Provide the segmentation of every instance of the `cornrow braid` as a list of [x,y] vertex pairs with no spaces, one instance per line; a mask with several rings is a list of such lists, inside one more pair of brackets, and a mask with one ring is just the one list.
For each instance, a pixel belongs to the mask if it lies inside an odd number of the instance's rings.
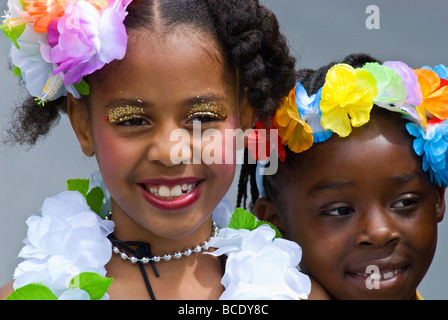
[[255,0],[248,0],[244,1],[236,0],[223,1],[219,0],[208,1],[211,14],[215,23],[218,39],[227,49],[227,60],[238,69],[241,83],[240,91],[245,91],[249,103],[257,109],[259,118],[265,120],[270,116],[274,114],[282,99],[294,85],[295,77],[294,72],[295,58],[291,56],[284,36],[280,33],[278,21],[272,12]]

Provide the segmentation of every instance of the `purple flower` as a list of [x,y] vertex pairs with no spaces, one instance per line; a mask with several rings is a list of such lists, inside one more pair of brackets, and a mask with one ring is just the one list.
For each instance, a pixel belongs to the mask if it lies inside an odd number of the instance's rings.
[[415,110],[414,106],[418,106],[422,103],[422,99],[423,99],[420,86],[416,75],[410,67],[404,63],[399,61],[387,61],[382,64],[395,70],[401,77],[406,90],[407,95],[405,101],[401,106],[397,104],[397,107],[407,112],[416,119],[420,119],[419,118]]
[[48,41],[51,47],[50,54],[51,62],[57,65],[54,71],[55,75],[62,72],[64,76],[64,85],[81,82],[83,76],[91,74],[114,60],[119,60],[124,58],[127,47],[127,36],[126,29],[123,22],[127,14],[126,9],[129,4],[132,0],[110,0],[107,8],[99,12],[91,3],[84,1],[77,1],[68,5],[65,10],[64,16],[59,19],[55,19],[50,25],[48,31]]

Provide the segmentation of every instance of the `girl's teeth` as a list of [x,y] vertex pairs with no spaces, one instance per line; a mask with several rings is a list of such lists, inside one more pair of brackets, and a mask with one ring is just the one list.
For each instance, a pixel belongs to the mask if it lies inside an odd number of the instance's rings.
[[172,189],[171,190],[171,194],[169,194],[173,197],[178,197],[182,195],[182,193],[181,186],[178,185],[176,186]]
[[166,198],[175,197],[179,197],[183,195],[184,194],[188,193],[194,189],[196,185],[194,184],[185,184],[181,185],[178,185],[174,186],[171,190],[169,187],[165,186],[160,186],[158,187],[152,186],[146,189],[151,193],[159,197]]
[[171,193],[169,188],[165,186],[160,186],[158,192],[161,197],[169,197]]

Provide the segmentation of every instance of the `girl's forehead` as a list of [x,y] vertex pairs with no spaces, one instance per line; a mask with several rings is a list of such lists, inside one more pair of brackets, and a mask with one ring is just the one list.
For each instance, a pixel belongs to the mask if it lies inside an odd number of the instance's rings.
[[412,138],[392,121],[385,121],[373,121],[359,128],[354,128],[352,133],[348,137],[342,138],[335,134],[325,142],[315,144],[309,150],[293,155],[295,159],[287,161],[284,165],[287,173],[290,167],[300,179],[297,179],[297,183],[310,182],[321,179],[322,176],[337,176],[343,179],[345,174],[354,177],[365,172],[370,172],[375,168],[382,169],[383,172],[388,171],[391,176],[394,172],[409,173],[413,171],[421,171],[421,160],[412,149]]
[[150,85],[167,83],[173,86],[172,91],[181,89],[178,85],[183,82],[182,87],[196,82],[202,75],[209,75],[206,79],[212,86],[214,82],[228,82],[229,74],[225,67],[224,59],[217,45],[212,36],[205,33],[201,33],[187,28],[179,27],[175,31],[158,35],[146,30],[138,33],[134,30],[129,39],[127,53],[123,60],[114,61],[92,76],[93,87],[116,87],[117,83],[125,84],[131,81],[137,81],[139,85],[146,81]]

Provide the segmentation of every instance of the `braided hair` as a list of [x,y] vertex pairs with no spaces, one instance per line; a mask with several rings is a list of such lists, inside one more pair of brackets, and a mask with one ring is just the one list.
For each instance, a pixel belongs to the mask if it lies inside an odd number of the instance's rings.
[[[128,32],[135,30],[152,30],[161,24],[166,32],[180,25],[185,24],[214,36],[225,59],[226,67],[238,73],[240,96],[246,97],[249,104],[255,108],[257,117],[261,119],[265,119],[274,114],[282,99],[294,85],[295,79],[295,58],[290,54],[285,37],[280,33],[278,21],[273,13],[256,0],[134,0],[128,7],[128,14],[124,22]],[[38,106],[33,97],[29,97],[16,111],[12,125],[8,132],[9,142],[32,146],[41,138],[45,137],[57,123],[62,113],[66,112],[67,97],[62,97],[57,100],[48,102],[45,106]]]
[[[310,96],[317,93],[319,89],[323,87],[325,83],[326,74],[330,68],[337,64],[342,63],[348,64],[355,68],[361,67],[370,62],[381,62],[367,54],[361,53],[347,55],[341,62],[333,62],[316,70],[307,68],[299,70],[296,74],[296,80],[302,84]],[[237,203],[237,207],[243,207],[246,209],[248,197],[248,189],[249,189],[252,200],[248,208],[253,210],[254,202],[258,199],[259,195],[255,177],[256,168],[256,164],[249,163],[247,148],[245,148],[245,155],[244,162],[241,169],[238,186]],[[281,195],[278,189],[273,185],[280,175],[283,183],[288,179],[289,174],[282,174],[288,167],[297,166],[300,160],[300,155],[291,151],[287,146],[284,146],[286,153],[285,158],[285,162],[279,162],[278,173],[272,176],[266,176],[263,180],[265,190],[268,197],[272,199],[278,199]]]

